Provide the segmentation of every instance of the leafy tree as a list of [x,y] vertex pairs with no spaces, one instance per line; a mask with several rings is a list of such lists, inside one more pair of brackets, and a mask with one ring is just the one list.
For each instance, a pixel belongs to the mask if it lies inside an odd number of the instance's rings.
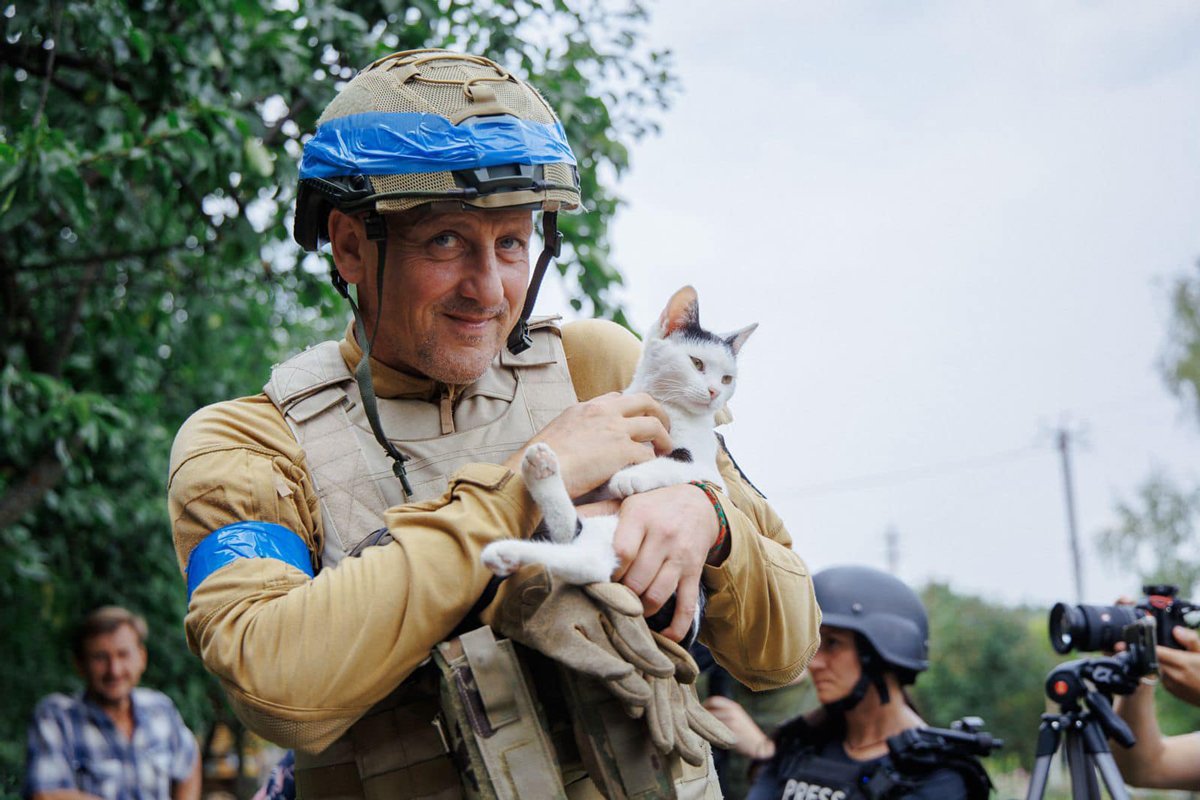
[[1166,383],[1190,411],[1200,419],[1200,260],[1196,265],[1196,272],[1178,277],[1171,286],[1171,308],[1172,316],[1169,332],[1167,348],[1161,363],[1161,370]]
[[1116,525],[1099,533],[1100,548],[1117,564],[1139,576],[1143,583],[1169,583],[1178,586],[1182,597],[1192,597],[1200,579],[1200,532],[1196,529],[1200,518],[1200,488],[1185,489],[1160,472],[1152,475],[1140,488],[1135,502],[1118,502],[1116,509],[1118,520]]
[[946,584],[932,583],[920,592],[930,616],[931,669],[919,677],[913,694],[926,721],[942,728],[965,716],[982,716],[988,732],[1005,740],[1005,747],[992,759],[1001,772],[1017,762],[1027,769],[1032,766],[1040,717],[1045,709],[1044,680],[1058,659],[1049,643],[1045,610],[994,605],[976,597],[955,594]]
[[653,117],[675,89],[668,56],[640,44],[647,13],[640,0],[532,0],[468,2],[461,0],[294,0],[53,0],[0,5],[0,281],[0,603],[0,639],[9,649],[0,669],[7,690],[0,699],[0,792],[13,791],[21,770],[24,726],[36,697],[71,685],[66,643],[73,623],[92,605],[117,601],[147,614],[152,629],[149,683],[169,691],[198,731],[224,712],[220,697],[182,641],[183,594],[163,499],[170,441],[185,416],[205,403],[258,390],[272,362],[305,343],[339,332],[346,318],[317,257],[302,258],[289,238],[297,156],[320,111],[354,69],[396,49],[433,46],[487,53],[513,71],[531,77],[560,113],[579,162],[587,209],[561,222],[570,244],[560,264],[577,308],[624,319],[611,294],[621,275],[608,258],[607,224],[620,204],[611,184],[628,165],[627,142],[654,129]]

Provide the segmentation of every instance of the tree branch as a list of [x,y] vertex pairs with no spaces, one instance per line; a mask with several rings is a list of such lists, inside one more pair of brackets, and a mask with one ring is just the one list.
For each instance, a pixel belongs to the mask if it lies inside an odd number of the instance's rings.
[[55,2],[54,7],[55,28],[52,41],[54,46],[50,50],[45,64],[44,79],[38,105],[32,119],[31,127],[36,129],[41,121],[45,108],[54,70],[55,58],[62,46],[61,39],[61,34],[63,19],[63,10],[61,4]]
[[48,363],[44,365],[45,371],[53,377],[60,378],[64,364],[78,333],[78,327],[88,295],[95,285],[101,272],[102,263],[94,262],[88,265],[82,278],[78,281],[76,293],[72,300],[69,312],[49,355]]
[[114,251],[59,258],[49,261],[36,261],[19,264],[14,267],[18,271],[30,271],[53,270],[66,267],[79,266],[85,266],[101,262],[112,262],[132,258],[156,257],[186,247],[186,242],[182,241],[169,244],[119,251]]
[[44,498],[65,476],[66,466],[58,460],[53,446],[40,455],[26,474],[0,497],[0,530],[16,523],[27,513],[40,505]]

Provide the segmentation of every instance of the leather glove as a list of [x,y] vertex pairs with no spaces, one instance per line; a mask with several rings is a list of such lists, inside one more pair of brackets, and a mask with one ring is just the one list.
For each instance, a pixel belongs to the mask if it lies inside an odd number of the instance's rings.
[[620,701],[631,716],[640,717],[653,696],[647,679],[671,676],[677,671],[674,663],[661,652],[644,620],[642,602],[629,588],[613,583],[599,583],[580,586],[553,580],[547,571],[538,565],[523,568],[509,578],[501,596],[484,614],[484,620],[504,636],[536,650],[578,672],[599,679]]
[[721,748],[730,749],[737,740],[730,730],[700,704],[692,686],[700,671],[691,655],[679,645],[655,631],[653,636],[660,650],[674,665],[672,676],[645,675],[653,696],[647,708],[646,717],[652,741],[659,750],[665,753],[677,752],[684,761],[694,766],[703,764],[706,756],[701,738]]

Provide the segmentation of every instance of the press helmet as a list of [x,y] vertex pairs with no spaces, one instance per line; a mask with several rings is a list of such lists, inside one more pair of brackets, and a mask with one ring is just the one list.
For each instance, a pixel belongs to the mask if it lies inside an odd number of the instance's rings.
[[530,208],[553,212],[575,209],[581,204],[577,166],[560,121],[536,89],[487,58],[441,50],[416,50],[395,53],[377,60],[352,79],[323,111],[315,135],[304,144],[293,236],[305,250],[316,250],[328,237],[326,221],[330,210],[396,212],[443,199],[481,208]]
[[899,579],[883,571],[863,566],[839,566],[825,569],[813,575],[815,595],[822,612],[822,624],[856,632],[875,651],[885,666],[896,672],[902,683],[911,683],[916,674],[928,668],[928,619],[926,611],[918,595]]

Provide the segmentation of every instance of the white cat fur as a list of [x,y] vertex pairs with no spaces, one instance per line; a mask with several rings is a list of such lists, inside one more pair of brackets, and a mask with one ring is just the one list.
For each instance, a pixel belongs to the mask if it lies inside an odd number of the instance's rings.
[[[715,415],[728,401],[736,387],[736,356],[757,323],[727,335],[695,334],[699,326],[697,299],[691,286],[677,291],[644,343],[643,353],[626,394],[644,392],[655,398],[669,415],[671,440],[676,448],[690,451],[690,462],[663,456],[619,470],[608,482],[606,491],[587,499],[617,498],[701,479],[724,489],[717,465],[717,440],[713,429]],[[524,564],[541,563],[555,576],[573,585],[609,581],[618,564],[612,544],[618,517],[611,515],[579,519],[561,478],[557,458],[550,446],[540,442],[527,448],[521,464],[522,477],[543,514],[551,541],[503,540],[487,545],[482,554],[483,563],[497,575],[509,575]]]

